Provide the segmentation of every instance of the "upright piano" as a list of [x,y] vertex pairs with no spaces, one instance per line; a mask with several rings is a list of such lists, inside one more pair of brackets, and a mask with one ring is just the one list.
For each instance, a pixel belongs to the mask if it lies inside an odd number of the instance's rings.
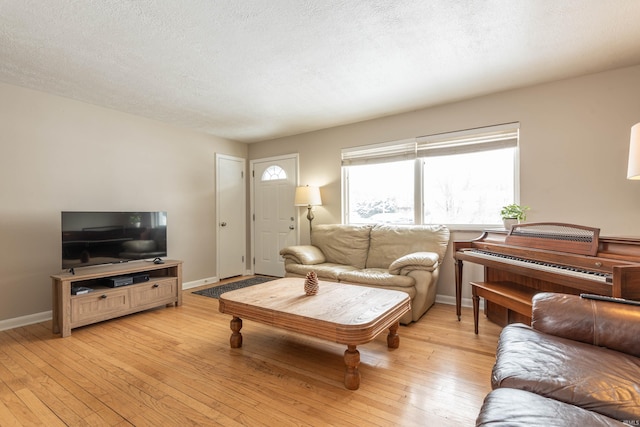
[[[635,300],[640,300],[640,238],[626,238],[601,237],[599,229],[571,224],[542,222],[513,225],[510,230],[486,230],[478,239],[454,242],[454,249],[456,288],[456,312],[459,320],[461,316],[461,296],[464,261],[484,265],[484,281],[481,285],[491,290],[491,286],[500,291],[500,296],[492,301],[485,296],[485,313],[490,320],[502,326],[515,322],[531,323],[531,314],[512,310],[503,301],[509,301],[510,295],[515,300],[523,295],[541,292],[555,292],[575,294],[586,293]],[[474,309],[477,318],[477,300],[474,288]]]

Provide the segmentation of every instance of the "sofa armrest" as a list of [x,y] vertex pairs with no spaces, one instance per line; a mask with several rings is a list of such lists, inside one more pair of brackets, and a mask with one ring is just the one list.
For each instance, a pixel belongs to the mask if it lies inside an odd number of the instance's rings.
[[533,297],[532,327],[537,330],[549,334],[607,348],[640,357],[640,306],[582,298],[580,296],[554,293],[539,293]]
[[285,259],[293,260],[296,263],[306,265],[311,265],[320,264],[326,262],[326,259],[323,253],[318,247],[309,245],[303,245],[299,246],[290,246],[280,250],[280,255]]
[[416,252],[405,255],[392,262],[389,268],[389,273],[397,275],[406,275],[409,271],[416,270],[435,271],[439,265],[439,258],[437,254],[432,252]]

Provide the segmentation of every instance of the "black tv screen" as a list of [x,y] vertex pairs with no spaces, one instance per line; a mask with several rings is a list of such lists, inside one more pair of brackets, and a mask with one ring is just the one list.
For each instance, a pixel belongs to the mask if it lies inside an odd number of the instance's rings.
[[167,213],[162,211],[150,212],[91,212],[63,211],[61,215],[62,231],[62,269],[69,269],[101,264],[126,262],[133,260],[153,259],[167,256]]

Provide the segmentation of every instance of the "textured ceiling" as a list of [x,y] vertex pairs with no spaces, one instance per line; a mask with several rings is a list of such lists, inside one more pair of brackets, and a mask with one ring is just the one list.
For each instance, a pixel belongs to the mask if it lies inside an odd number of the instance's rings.
[[640,63],[640,0],[625,0],[285,0],[0,0],[0,81],[39,90],[179,125],[238,141],[253,142],[369,119],[518,87],[611,69]]

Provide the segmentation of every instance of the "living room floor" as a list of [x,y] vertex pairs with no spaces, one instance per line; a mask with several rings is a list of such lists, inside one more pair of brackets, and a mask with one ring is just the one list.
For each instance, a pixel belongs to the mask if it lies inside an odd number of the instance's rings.
[[370,343],[359,346],[361,381],[358,391],[344,389],[344,346],[246,321],[242,330],[244,341],[242,349],[230,349],[229,342],[231,317],[218,312],[218,300],[193,294],[192,289],[183,291],[183,306],[156,309],[76,329],[65,339],[51,334],[51,321],[0,332],[0,419],[12,425],[82,426],[239,425],[440,426],[472,426],[485,396],[490,390],[490,377],[500,327],[480,317],[480,335],[474,335],[471,309],[463,309],[462,321],[457,321],[454,306],[437,304],[418,322],[400,328],[400,349],[388,350],[384,333]]

